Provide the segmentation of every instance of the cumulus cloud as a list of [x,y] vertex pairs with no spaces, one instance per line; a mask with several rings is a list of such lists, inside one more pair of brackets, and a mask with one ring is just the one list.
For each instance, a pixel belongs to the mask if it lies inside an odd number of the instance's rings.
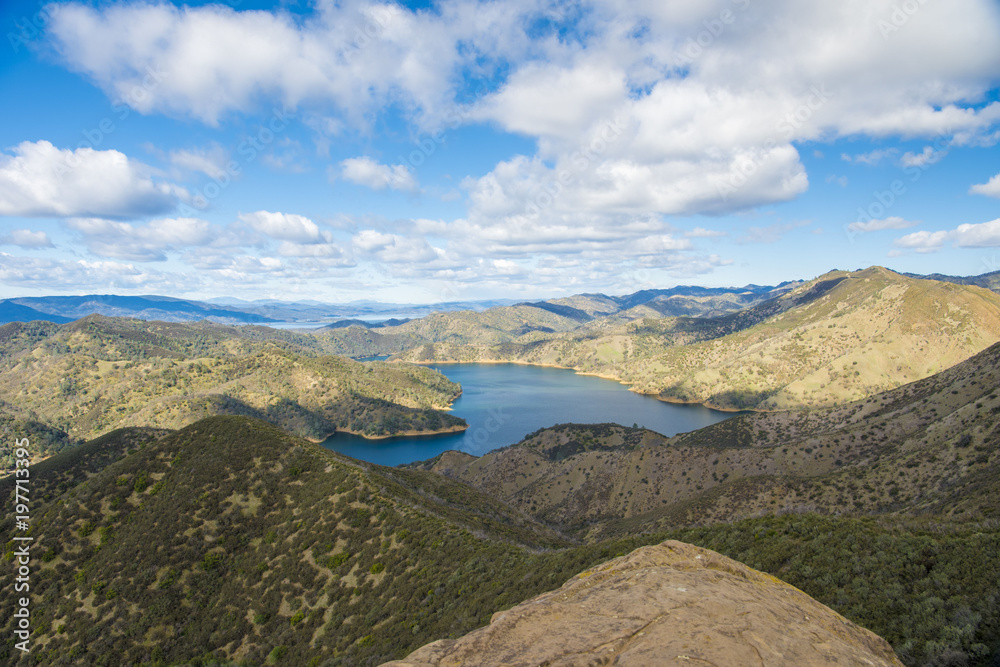
[[174,293],[198,288],[198,277],[172,275],[132,264],[110,261],[87,261],[83,260],[69,261],[30,257],[19,257],[0,252],[0,283],[16,286],[21,289],[46,289],[60,291],[69,288],[82,291],[137,291],[141,293]]
[[[389,108],[404,110],[419,127],[487,121],[537,140],[538,155],[506,160],[483,179],[496,180],[513,207],[529,206],[522,184],[538,177],[539,164],[557,166],[542,177],[554,181],[569,168],[571,182],[562,186],[583,210],[671,214],[724,213],[794,199],[809,186],[794,143],[843,136],[940,136],[969,143],[1000,121],[1000,103],[968,106],[988,89],[1000,63],[1000,13],[990,0],[957,0],[947,5],[927,4],[888,40],[877,26],[893,17],[894,0],[856,0],[818,6],[787,0],[727,4],[733,19],[703,40],[706,23],[719,18],[717,3],[635,3],[589,0],[580,12],[554,17],[535,2],[497,3],[455,0],[431,12],[361,0],[343,3],[321,2],[314,13],[300,19],[284,12],[236,11],[222,6],[116,5],[97,9],[74,2],[53,6],[49,35],[67,62],[119,97],[152,77],[155,81],[135,104],[140,111],[190,115],[213,124],[226,114],[257,109],[265,102],[303,109],[312,124],[336,129]],[[416,189],[415,180],[405,165],[382,165],[367,157],[341,163],[341,177],[376,188]],[[849,159],[874,164],[891,151],[883,149]],[[933,152],[906,158],[924,164],[937,157]],[[605,136],[609,122],[622,127],[612,138]],[[590,161],[585,173],[572,173],[572,166]],[[525,36],[526,24],[540,31],[532,40]]]
[[52,248],[53,244],[44,231],[35,231],[24,229],[13,230],[8,234],[0,237],[0,245],[14,245],[25,249]]
[[854,222],[847,225],[850,231],[864,233],[892,229],[903,229],[914,226],[920,222],[909,221],[897,216],[891,216],[884,219],[875,219],[864,222]]
[[89,251],[97,256],[135,261],[164,261],[167,257],[167,253],[191,246],[199,246],[208,243],[214,236],[210,223],[204,220],[191,218],[157,219],[141,225],[98,218],[71,218],[65,222],[69,228],[80,233]]
[[218,144],[214,143],[207,147],[192,149],[182,149],[169,152],[169,159],[172,164],[186,170],[199,172],[213,179],[220,179],[226,175],[227,165],[230,159],[228,151]]
[[[88,75],[112,97],[124,99],[140,111],[193,116],[215,126],[225,114],[255,108],[273,99],[291,107],[319,98],[359,122],[366,112],[397,101],[428,114],[442,107],[450,92],[452,71],[461,62],[460,50],[474,54],[479,41],[497,42],[496,34],[511,36],[519,18],[503,7],[465,3],[448,6],[441,12],[409,11],[400,5],[352,0],[344,3],[319,2],[314,14],[302,20],[284,11],[237,11],[221,5],[182,8],[169,4],[128,4],[96,9],[78,3],[50,4],[49,36],[71,67]],[[144,94],[132,94],[138,87]]]
[[438,252],[421,237],[408,237],[371,230],[363,230],[353,236],[352,240],[354,247],[358,252],[376,257],[381,261],[389,263],[418,263],[433,260],[438,257]]
[[898,248],[914,251],[920,253],[934,252],[941,249],[949,237],[949,233],[945,231],[927,232],[929,231],[919,231],[904,236],[894,241],[893,245]]
[[239,220],[248,225],[256,231],[273,239],[292,242],[301,244],[316,243],[329,240],[329,235],[324,235],[316,223],[302,215],[263,211],[239,215]]
[[1000,174],[997,175],[990,178],[988,182],[983,184],[975,184],[969,189],[970,194],[976,194],[999,198],[1000,198]]
[[[118,4],[94,7],[73,2],[53,6],[48,37],[69,66],[83,73],[114,98],[125,98],[139,85],[145,93],[128,102],[142,113],[163,113],[217,124],[230,115],[287,107],[316,134],[321,155],[335,136],[399,111],[416,137],[439,128],[483,123],[530,139],[532,145],[461,182],[469,207],[460,219],[413,221],[413,229],[362,230],[340,243],[306,217],[263,211],[239,216],[243,228],[277,241],[279,256],[345,262],[351,254],[384,262],[399,270],[432,271],[443,280],[465,280],[463,266],[497,277],[504,270],[535,271],[528,258],[585,258],[566,270],[603,276],[599,255],[680,272],[721,265],[726,259],[699,256],[691,241],[709,234],[676,231],[665,222],[667,216],[728,214],[796,199],[811,185],[798,151],[804,142],[828,142],[843,138],[934,140],[923,152],[903,154],[891,147],[843,157],[850,163],[876,165],[888,160],[922,168],[938,160],[951,145],[995,143],[1000,106],[987,95],[1000,68],[1000,8],[990,0],[924,3],[902,28],[887,37],[878,25],[891,19],[897,0],[846,0],[840,3],[803,3],[796,0],[756,0],[751,3],[585,1],[578,11],[545,17],[549,8],[531,0],[498,3],[475,0],[449,0],[428,11],[364,0],[319,1],[311,14],[235,10],[216,4],[182,8],[167,4]],[[406,166],[358,157],[333,164],[331,176],[378,190],[419,191],[416,175]],[[772,242],[790,230],[786,225],[757,225],[738,236],[741,243]],[[219,162],[192,150],[175,154],[173,164],[208,174]],[[899,248],[930,248],[949,239],[909,235]],[[856,230],[903,229],[903,220],[860,221]],[[715,33],[704,33],[724,5],[734,18]],[[970,191],[995,197],[1000,185],[993,180]],[[266,157],[278,168],[285,158]]]
[[62,217],[73,216],[136,217],[164,212],[173,208],[183,191],[171,184],[153,181],[147,168],[115,150],[98,151],[90,148],[60,149],[47,141],[30,142],[25,141],[13,148],[11,153],[0,152],[0,215],[37,217],[44,216]]
[[934,164],[942,159],[947,153],[947,151],[936,151],[930,146],[925,146],[921,153],[906,152],[900,159],[901,166],[906,167],[916,167],[923,168]]
[[417,190],[417,182],[407,165],[402,164],[392,165],[382,164],[368,157],[359,157],[343,160],[340,164],[341,168],[340,175],[345,180],[377,190],[388,188],[393,190],[412,191]]
[[909,234],[894,241],[894,246],[906,250],[910,250],[921,253],[934,252],[941,249],[948,241],[958,247],[967,248],[1000,247],[1000,218],[989,222],[974,224],[962,224],[952,230],[944,230],[931,232],[921,231]]
[[872,166],[876,166],[884,160],[893,158],[900,152],[895,148],[888,148],[886,149],[876,149],[867,153],[856,154],[852,155],[845,153],[841,154],[841,159],[847,162]]
[[712,230],[701,227],[697,227],[684,233],[685,236],[691,238],[715,238],[728,236],[728,232],[720,230]]

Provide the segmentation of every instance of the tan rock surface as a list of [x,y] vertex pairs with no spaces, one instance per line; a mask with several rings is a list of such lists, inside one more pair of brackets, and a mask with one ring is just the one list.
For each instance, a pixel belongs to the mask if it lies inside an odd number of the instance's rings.
[[871,665],[902,665],[886,641],[849,621],[792,586],[711,551],[673,540],[655,546],[645,547],[577,575],[559,589],[534,598],[507,611],[494,614],[490,624],[455,640],[441,640],[424,646],[402,660],[386,663],[386,667],[504,666],[546,665],[552,667],[619,665],[627,666],[694,665],[738,666],[747,665]]

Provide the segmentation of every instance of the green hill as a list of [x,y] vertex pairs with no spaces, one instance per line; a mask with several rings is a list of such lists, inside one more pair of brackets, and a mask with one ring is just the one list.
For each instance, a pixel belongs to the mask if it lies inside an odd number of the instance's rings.
[[[36,465],[32,477],[37,499],[33,504],[32,655],[18,664],[183,664],[211,657],[261,665],[270,657],[288,664],[367,664],[398,656],[436,637],[463,633],[486,622],[493,612],[560,584],[581,569],[615,555],[614,548],[544,551],[568,544],[564,538],[466,486],[429,473],[387,469],[354,461],[282,432],[264,422],[240,417],[213,417],[169,434],[126,428]],[[0,606],[9,639],[14,595],[3,595]],[[16,663],[12,642],[6,638],[0,646],[0,661]],[[6,501],[13,484],[0,479],[0,493]],[[6,563],[13,558],[14,541],[6,545]],[[9,519],[1,525],[5,535],[14,533]]]
[[329,353],[322,340],[312,336],[260,327],[231,327],[209,323],[181,324],[120,319],[94,316],[63,325],[36,322],[0,325],[0,401],[74,438],[90,438],[124,426],[180,427],[202,417],[218,414],[240,414],[266,419],[292,433],[319,440],[339,429],[374,437],[410,432],[441,432],[465,428],[465,421],[443,412],[462,389],[437,372],[414,366],[376,362],[363,364]]
[[[429,472],[385,468],[352,460],[247,417],[211,417],[174,432],[124,428],[32,467],[32,654],[23,657],[12,647],[13,595],[0,596],[4,642],[0,643],[0,660],[13,665],[226,664],[367,665],[402,656],[432,640],[458,636],[486,624],[492,614],[560,585],[576,573],[641,546],[674,537],[705,546],[780,577],[889,640],[907,664],[984,664],[1000,650],[1000,537],[994,524],[962,523],[935,513],[920,521],[886,513],[873,519],[794,513],[647,533],[649,522],[622,527],[623,537],[576,545],[539,522],[466,485]],[[0,496],[8,503],[13,483],[0,479]],[[12,562],[16,543],[6,543],[4,562]],[[6,535],[15,532],[9,515],[0,525]]]

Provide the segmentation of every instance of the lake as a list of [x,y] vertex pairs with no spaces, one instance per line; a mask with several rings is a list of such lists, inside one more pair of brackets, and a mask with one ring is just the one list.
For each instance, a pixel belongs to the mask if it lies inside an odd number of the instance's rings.
[[337,434],[322,443],[330,449],[358,459],[389,466],[429,459],[447,450],[459,450],[478,456],[498,448],[519,442],[526,435],[539,429],[561,423],[597,423],[612,422],[627,425],[636,424],[667,435],[690,431],[721,421],[735,415],[709,409],[699,405],[674,405],[629,391],[627,387],[615,381],[577,374],[571,370],[511,364],[444,364],[431,366],[462,385],[463,393],[452,405],[452,413],[465,419],[470,426],[465,432],[455,434],[370,440],[348,434]]

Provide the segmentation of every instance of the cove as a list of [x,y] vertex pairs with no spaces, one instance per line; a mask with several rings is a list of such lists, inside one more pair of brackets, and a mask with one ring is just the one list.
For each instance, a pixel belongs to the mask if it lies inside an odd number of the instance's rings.
[[562,423],[605,423],[634,424],[668,435],[691,431],[721,421],[735,415],[695,405],[670,404],[629,391],[627,387],[615,381],[576,374],[573,370],[511,364],[443,364],[431,366],[462,386],[464,392],[452,405],[452,413],[465,419],[470,426],[465,432],[454,434],[369,440],[354,435],[339,433],[322,442],[323,446],[351,457],[378,464],[391,466],[429,459],[447,450],[457,450],[480,456],[492,450],[519,442],[524,436],[539,429]]

